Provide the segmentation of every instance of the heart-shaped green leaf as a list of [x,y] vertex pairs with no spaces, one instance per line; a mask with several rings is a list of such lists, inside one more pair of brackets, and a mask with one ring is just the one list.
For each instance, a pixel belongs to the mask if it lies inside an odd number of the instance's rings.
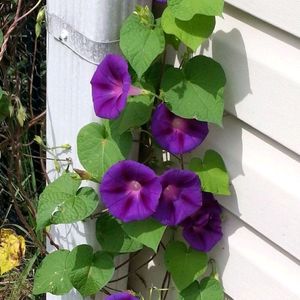
[[71,291],[72,285],[69,279],[70,268],[67,265],[66,261],[70,252],[67,250],[58,250],[47,255],[43,260],[41,264],[38,268],[36,272],[34,281],[33,294],[41,294],[49,292],[55,295],[61,295]]
[[151,15],[147,23],[143,22],[138,14],[132,13],[126,20],[123,24],[121,29],[120,36],[120,47],[123,53],[137,74],[140,79],[143,74],[149,67],[154,60],[159,54],[163,52],[165,45],[165,40],[162,28],[161,28],[160,24],[155,24],[153,16]]
[[101,246],[104,251],[115,253],[121,253],[134,252],[142,249],[143,245],[134,239],[130,237],[126,234],[122,228],[120,222],[107,213],[103,213],[97,220],[96,225],[96,237]]
[[161,22],[163,30],[168,34],[174,35],[194,51],[200,46],[202,42],[206,40],[212,33],[214,29],[215,25],[215,17],[208,16],[202,15],[195,15],[191,20],[187,21],[183,21],[175,18],[170,9],[166,8],[163,13]]
[[123,228],[126,233],[131,237],[135,239],[139,242],[148,247],[152,249],[156,252],[163,235],[166,228],[167,227],[160,224],[160,223],[155,220],[151,218],[141,221],[127,223],[123,223]]
[[80,161],[83,166],[95,179],[100,180],[103,175],[112,165],[125,158],[116,142],[108,133],[104,125],[102,125],[95,123],[90,123],[82,128],[79,133],[77,139],[77,144],[78,156]]
[[183,242],[176,241],[168,244],[165,253],[165,263],[167,270],[171,273],[173,281],[179,290],[183,290],[188,286],[196,279],[203,274],[206,270],[208,262],[208,258],[207,254],[195,250],[191,248],[187,248]]
[[93,254],[93,250],[91,246],[87,245],[79,245],[73,249],[69,255],[67,262],[68,267],[71,269],[69,276],[72,284],[80,293],[83,297],[95,294],[103,287],[105,286],[112,277],[114,272],[114,266],[112,256],[107,253],[99,251]]
[[116,133],[122,134],[126,131],[131,128],[138,127],[146,123],[150,118],[153,106],[154,97],[147,95],[139,95],[141,96],[130,97],[128,98],[126,108],[116,120],[110,120],[111,126]]
[[72,223],[86,218],[95,210],[99,202],[99,199],[96,193],[92,188],[84,187],[78,190],[81,181],[73,178],[73,173],[66,173],[48,185],[40,196],[37,213],[37,230],[40,230],[46,226],[51,224],[68,223]]
[[190,161],[189,165],[189,169],[197,173],[200,178],[201,182],[201,187],[203,191],[223,195],[230,195],[229,182],[229,176],[226,169],[224,162],[221,156],[216,152],[212,150],[209,150],[205,153],[203,161],[199,158],[194,158]]
[[223,92],[226,81],[225,74],[221,66],[217,62],[210,58],[200,55],[189,60],[186,64],[183,70],[172,68],[168,68],[165,72],[162,81],[162,89],[164,93],[164,97],[167,104],[173,113],[185,118],[194,118],[201,121],[205,121],[215,123],[220,125],[222,121],[224,107]]
[[56,197],[61,199],[62,202],[58,205],[52,215],[51,222],[53,224],[61,224],[70,223],[85,219],[87,217],[95,210],[99,202],[98,196],[93,188],[87,187],[82,187],[77,191],[76,195],[67,195],[63,196],[62,194],[58,195],[59,194],[48,194],[45,201],[50,201]]
[[224,292],[221,284],[218,280],[213,277],[206,277],[201,280],[200,285],[198,281],[195,281],[181,292],[180,294],[181,296],[181,300],[223,300],[224,298]]
[[199,14],[210,16],[217,16],[221,15],[223,10],[224,4],[224,0],[200,0],[202,1],[196,0],[168,0],[168,6],[172,12],[175,17],[181,20],[191,20],[194,15]]

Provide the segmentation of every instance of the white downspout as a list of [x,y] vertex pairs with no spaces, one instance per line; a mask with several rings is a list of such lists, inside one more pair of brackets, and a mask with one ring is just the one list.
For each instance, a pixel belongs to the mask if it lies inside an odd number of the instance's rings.
[[[107,53],[119,51],[118,44],[120,26],[125,18],[133,11],[136,4],[146,4],[151,7],[151,0],[69,0],[48,0],[47,7],[48,29],[47,56],[47,143],[50,147],[68,143],[72,145],[72,150],[67,153],[60,153],[60,158],[71,157],[74,167],[81,168],[80,164],[77,158],[76,147],[76,137],[81,127],[93,121],[98,121],[93,111],[90,84],[90,80],[97,64]],[[88,243],[95,248],[99,247],[95,237],[95,223],[91,221],[62,225],[52,226],[51,234],[55,242],[62,248],[72,250],[76,245]],[[73,289],[69,294],[61,296],[47,295],[47,299],[75,300],[83,298]],[[51,181],[58,176],[52,161],[48,161],[47,168]],[[113,287],[119,289],[126,289],[128,281],[124,280]],[[117,277],[123,274],[128,270],[120,269]],[[48,245],[49,252],[55,250],[52,245]],[[101,300],[101,295],[96,297]]]

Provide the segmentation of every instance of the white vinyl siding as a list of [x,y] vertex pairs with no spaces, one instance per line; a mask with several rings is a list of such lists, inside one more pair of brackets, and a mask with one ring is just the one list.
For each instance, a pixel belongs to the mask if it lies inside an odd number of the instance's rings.
[[279,0],[275,1],[271,0],[251,0],[253,1],[245,0],[227,0],[226,2],[233,5],[238,8],[263,20],[296,36],[300,38],[300,0]]

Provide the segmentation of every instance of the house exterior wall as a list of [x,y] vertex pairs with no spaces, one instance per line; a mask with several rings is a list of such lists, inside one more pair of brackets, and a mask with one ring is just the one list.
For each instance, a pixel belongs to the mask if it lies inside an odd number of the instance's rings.
[[205,147],[216,149],[223,155],[232,179],[232,196],[220,200],[225,209],[224,238],[213,254],[218,262],[222,280],[227,294],[238,300],[266,299],[279,300],[293,300],[300,299],[300,270],[299,266],[300,252],[300,191],[298,187],[300,180],[300,53],[299,49],[300,43],[300,1],[241,1],[229,0],[230,5],[226,5],[223,19],[218,20],[216,30],[206,51],[224,67],[228,80],[225,97],[227,115],[224,117],[224,128],[213,128]]

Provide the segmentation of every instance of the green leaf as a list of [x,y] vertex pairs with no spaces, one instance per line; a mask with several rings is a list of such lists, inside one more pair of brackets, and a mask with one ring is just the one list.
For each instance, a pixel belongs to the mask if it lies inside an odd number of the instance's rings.
[[[151,23],[151,21],[147,24],[141,21],[140,17],[136,14],[131,14],[125,21],[122,26],[120,34],[120,47],[123,53],[133,68],[136,72],[139,78],[142,76],[145,71],[146,71],[157,56],[164,51],[165,44],[165,40],[163,30],[159,24],[154,24],[154,19]],[[149,19],[153,19],[153,17]]]
[[[202,300],[201,295],[200,287],[199,286],[199,282],[197,281],[195,281],[183,290],[180,292],[181,300]],[[215,298],[210,299],[211,300]]]
[[[161,60],[156,60],[148,69],[145,73],[142,79],[143,85],[144,87],[145,85],[145,89],[152,90],[150,91],[154,92],[160,88],[161,78],[163,71],[163,70],[165,67]],[[149,87],[150,85],[150,89]]]
[[226,80],[224,72],[221,66],[217,62],[210,58],[203,56],[196,56],[187,62],[183,70],[172,68],[168,68],[165,72],[162,81],[162,89],[164,93],[164,98],[169,108],[175,114],[185,118],[194,118],[201,121],[205,121],[215,123],[221,125],[224,107],[223,93]]
[[118,145],[116,142],[107,132],[104,125],[102,125],[95,123],[90,123],[82,128],[79,133],[77,139],[77,144],[78,156],[80,161],[83,166],[95,179],[100,180],[105,172],[114,164],[121,160],[125,159],[124,154],[122,154]]
[[168,6],[172,12],[175,17],[181,20],[190,20],[196,14],[200,14],[210,16],[220,16],[222,13],[224,5],[224,0],[200,0],[202,1],[196,0],[168,0]]
[[99,251],[93,254],[93,250],[91,246],[87,245],[79,245],[73,249],[69,255],[67,262],[68,267],[71,269],[69,276],[72,284],[80,293],[83,297],[95,294],[103,287],[105,286],[112,277],[114,272],[114,266],[112,257],[107,253]]
[[190,161],[189,165],[189,169],[195,172],[200,177],[202,190],[206,192],[210,192],[215,194],[226,195],[230,195],[229,182],[229,176],[226,169],[224,162],[221,156],[216,152],[212,150],[209,150],[205,153],[203,161],[199,158],[194,158]]
[[6,95],[2,90],[0,86],[0,122],[6,119],[10,114],[11,108],[11,103],[9,99]]
[[43,260],[41,264],[38,268],[35,275],[34,281],[33,294],[40,294],[44,293],[49,292],[56,295],[61,295],[66,293],[70,291],[72,287],[69,277],[70,269],[67,264],[67,259],[70,253],[68,250],[58,250],[47,255]]
[[22,104],[19,104],[19,106],[17,110],[17,114],[16,117],[20,126],[23,127],[24,125],[24,123],[27,117],[26,110]]
[[96,237],[101,246],[104,251],[115,253],[123,253],[134,252],[142,249],[143,245],[135,240],[131,238],[126,234],[122,228],[121,224],[117,220],[107,213],[103,213],[97,220],[96,225]]
[[203,274],[206,270],[208,262],[208,258],[207,254],[195,250],[191,248],[187,248],[183,242],[176,241],[168,244],[165,253],[165,264],[167,269],[171,274],[174,282],[178,289],[181,290],[185,289],[188,286],[196,279]]
[[35,33],[37,39],[40,35],[41,33],[41,24],[40,23],[36,23],[35,26]]
[[211,35],[214,29],[215,25],[215,17],[208,16],[202,15],[195,15],[191,20],[187,21],[183,21],[175,18],[170,9],[166,8],[163,13],[161,22],[163,30],[168,34],[174,35],[194,51]]
[[132,136],[131,132],[128,131],[121,134],[119,134],[118,129],[114,126],[113,125],[112,120],[102,120],[102,125],[105,127],[106,133],[110,139],[111,139],[116,143],[120,150],[120,151],[124,158],[127,158],[129,154],[132,147]]
[[37,214],[37,231],[51,224],[68,223],[72,223],[86,218],[95,210],[99,202],[96,192],[91,188],[85,187],[78,189],[81,181],[73,178],[71,173],[66,173],[48,185],[40,196]]
[[195,281],[181,292],[180,294],[181,296],[181,300],[223,300],[224,298],[224,292],[221,284],[218,280],[213,277],[206,277],[201,280],[200,285],[198,281]]
[[199,286],[201,293],[201,300],[212,300],[210,299],[219,300],[223,300],[224,298],[224,293],[223,288],[220,282],[216,278],[212,277],[207,277],[202,279]]
[[150,119],[152,111],[154,98],[149,95],[141,95],[137,96],[128,98],[126,108],[117,119],[111,121],[111,126],[117,134],[122,134],[126,131],[131,128],[138,127],[146,123]]
[[135,239],[139,242],[148,247],[152,249],[156,252],[163,235],[166,228],[167,227],[160,224],[160,223],[155,220],[151,218],[145,220],[133,222],[125,223],[123,223],[123,228],[126,233],[131,237]]
[[[87,217],[97,208],[99,201],[98,196],[93,188],[87,187],[81,187],[75,195],[62,196],[61,199],[64,199],[64,202],[59,205],[56,210],[53,214],[51,219],[51,223],[56,224],[63,224],[70,223],[85,219]],[[48,199],[50,202],[50,194]]]
[[3,32],[0,28],[0,48],[2,46],[4,38],[3,33]]

